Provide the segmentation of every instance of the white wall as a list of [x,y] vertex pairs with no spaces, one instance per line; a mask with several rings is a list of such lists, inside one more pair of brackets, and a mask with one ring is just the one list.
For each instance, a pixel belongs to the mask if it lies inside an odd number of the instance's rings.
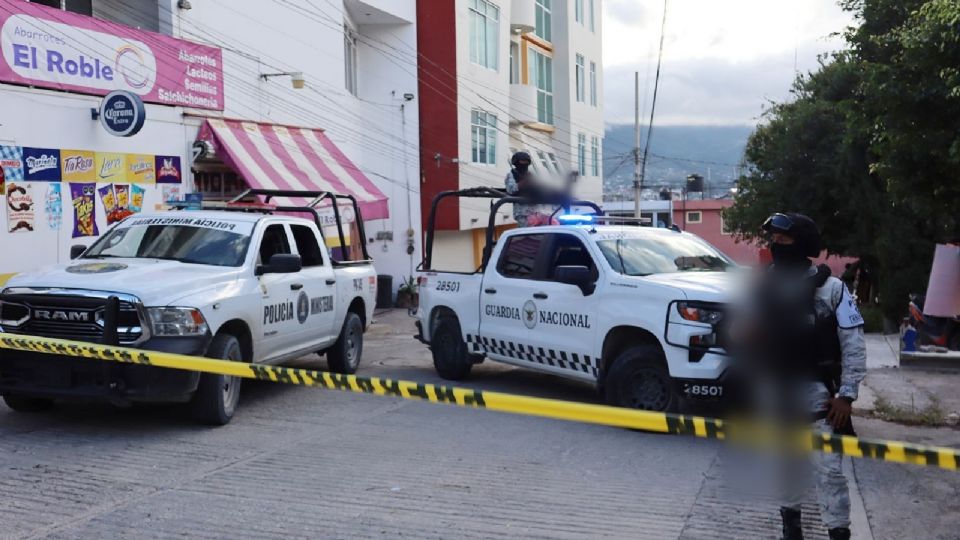
[[431,268],[438,271],[471,272],[476,270],[474,263],[474,251],[471,231],[437,231],[434,242]]
[[[146,104],[146,123],[140,133],[128,138],[115,137],[107,133],[91,116],[90,109],[99,106],[100,98],[0,84],[0,144],[33,147],[180,156],[184,164],[190,147],[187,140],[192,140],[191,129],[183,124],[179,109]],[[50,182],[31,182],[35,206],[34,232],[8,233],[7,205],[3,203],[0,215],[0,274],[19,272],[45,265],[68,262],[71,244],[92,244],[93,238],[72,238],[73,216],[69,184],[61,182],[62,222],[59,230],[50,230],[43,200]],[[155,204],[161,202],[161,188],[157,185],[139,184],[147,190],[142,211],[152,211]],[[95,198],[97,226],[101,235],[107,228],[104,210],[98,194]]]
[[[256,0],[194,1],[192,10],[180,12],[176,25],[183,38],[233,49],[224,51],[226,116],[324,129],[327,135],[357,164],[389,199],[390,218],[367,222],[368,249],[375,260],[378,272],[396,276],[410,275],[421,259],[419,205],[419,172],[416,58],[415,0],[365,1],[349,0],[346,7],[341,3],[293,1],[293,7]],[[345,88],[343,21],[348,21],[358,32],[358,96],[351,95]],[[301,71],[306,79],[306,88],[294,90],[287,76],[262,80],[258,75],[286,71]],[[376,9],[378,24],[355,24],[366,20],[362,12],[367,4]],[[393,241],[368,242],[378,231],[393,232]],[[407,237],[412,227],[415,253],[407,254]],[[415,94],[409,103],[402,96],[407,93]]]

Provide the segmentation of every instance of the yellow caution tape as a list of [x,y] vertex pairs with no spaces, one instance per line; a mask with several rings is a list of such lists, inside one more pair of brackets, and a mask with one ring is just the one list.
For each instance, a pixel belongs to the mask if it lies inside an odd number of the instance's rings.
[[16,275],[15,273],[0,273],[0,286],[4,285],[9,279]]
[[[676,434],[723,440],[731,433],[731,425],[719,419],[639,410],[542,398],[383,378],[338,374],[315,370],[253,364],[49,338],[0,333],[0,349],[25,351],[211,373],[295,385],[371,394],[512,413],[670,434]],[[955,471],[960,463],[960,451],[951,448],[922,446],[900,442],[874,440],[816,432],[808,432],[803,435],[804,449],[893,462],[932,466]]]

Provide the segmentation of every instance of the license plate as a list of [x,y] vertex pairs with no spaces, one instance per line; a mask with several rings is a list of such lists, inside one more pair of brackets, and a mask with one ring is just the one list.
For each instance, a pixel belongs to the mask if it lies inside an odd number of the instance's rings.
[[696,383],[684,382],[682,385],[682,391],[685,396],[689,398],[718,398],[723,397],[724,387],[722,384],[714,383]]

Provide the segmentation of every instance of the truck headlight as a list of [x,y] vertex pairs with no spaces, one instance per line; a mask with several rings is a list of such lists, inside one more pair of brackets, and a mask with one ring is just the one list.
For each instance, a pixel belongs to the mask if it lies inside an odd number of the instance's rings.
[[693,302],[677,302],[677,309],[681,317],[685,320],[709,324],[715,326],[724,318],[724,312],[719,306]]
[[154,336],[201,336],[207,334],[208,326],[203,316],[199,310],[192,308],[170,307],[146,308]]

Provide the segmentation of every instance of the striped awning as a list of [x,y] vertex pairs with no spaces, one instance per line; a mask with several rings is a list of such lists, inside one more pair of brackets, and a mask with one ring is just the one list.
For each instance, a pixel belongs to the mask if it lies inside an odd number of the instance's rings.
[[[219,157],[236,171],[252,188],[267,189],[322,191],[352,195],[357,198],[364,220],[384,219],[389,216],[387,198],[377,187],[321,130],[237,120],[208,118],[201,129],[198,138],[213,144]],[[291,200],[292,204],[305,204],[307,200]]]

